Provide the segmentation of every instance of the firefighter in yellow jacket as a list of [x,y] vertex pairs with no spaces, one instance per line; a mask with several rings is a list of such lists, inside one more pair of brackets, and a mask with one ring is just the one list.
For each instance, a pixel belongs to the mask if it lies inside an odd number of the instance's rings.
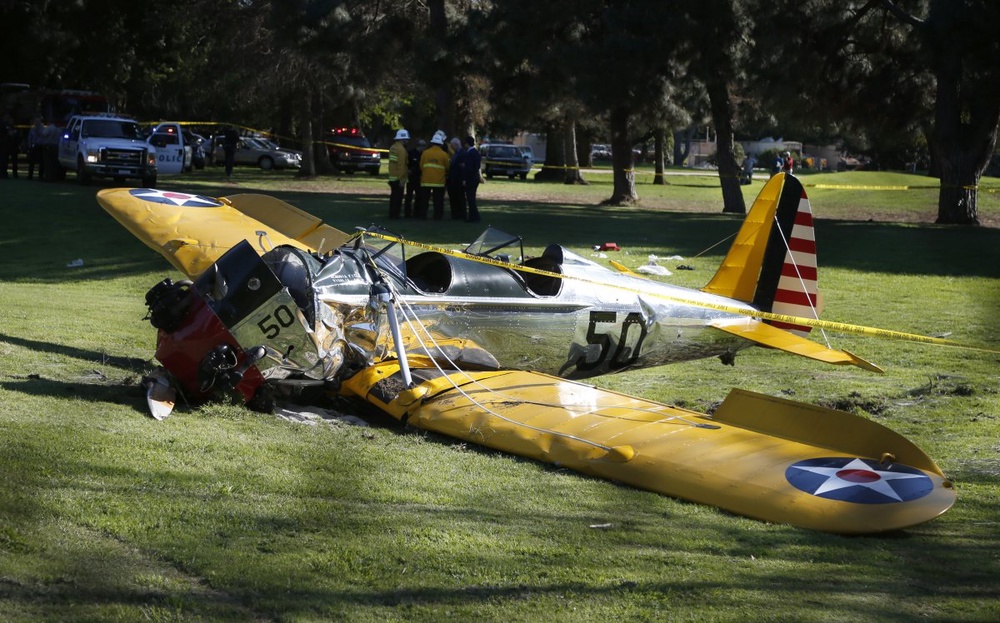
[[421,154],[420,165],[421,176],[420,181],[421,185],[414,216],[422,219],[427,217],[429,200],[433,196],[434,220],[442,220],[444,213],[444,198],[447,173],[450,163],[450,157],[443,147],[446,137],[445,133],[439,130],[433,136],[430,142],[430,146]]
[[389,150],[388,183],[390,187],[389,219],[399,219],[401,210],[405,186],[408,174],[408,156],[406,145],[410,138],[408,131],[405,129],[401,129],[396,132],[394,142]]

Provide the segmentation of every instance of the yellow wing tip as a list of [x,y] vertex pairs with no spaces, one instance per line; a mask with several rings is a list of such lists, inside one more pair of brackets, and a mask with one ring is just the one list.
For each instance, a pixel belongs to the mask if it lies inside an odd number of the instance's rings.
[[758,344],[827,363],[837,365],[853,365],[866,370],[878,373],[884,373],[883,369],[872,363],[847,351],[829,348],[796,334],[765,323],[749,319],[736,319],[732,320],[719,320],[709,323],[712,327]]
[[885,373],[884,369],[862,358],[857,356],[850,352],[845,350],[840,350],[850,358],[850,362],[844,362],[869,371],[881,374]]

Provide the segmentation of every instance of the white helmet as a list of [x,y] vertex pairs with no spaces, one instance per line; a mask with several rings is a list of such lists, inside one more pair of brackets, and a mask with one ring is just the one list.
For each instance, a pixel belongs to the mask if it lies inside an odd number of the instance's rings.
[[446,135],[443,131],[439,130],[433,136],[430,142],[431,144],[435,144],[443,146],[446,139]]
[[401,129],[397,131],[394,140],[400,141],[401,140],[410,140],[410,135],[406,129]]

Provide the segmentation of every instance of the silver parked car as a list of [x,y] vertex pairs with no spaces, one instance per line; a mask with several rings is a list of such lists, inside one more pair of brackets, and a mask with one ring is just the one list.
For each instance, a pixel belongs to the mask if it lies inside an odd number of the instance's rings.
[[[258,166],[263,170],[290,168],[302,168],[302,152],[279,147],[274,143],[265,139],[250,137],[241,137],[237,145],[234,163],[238,165],[245,165]],[[213,153],[213,162],[222,163],[226,159],[221,141],[216,143]]]

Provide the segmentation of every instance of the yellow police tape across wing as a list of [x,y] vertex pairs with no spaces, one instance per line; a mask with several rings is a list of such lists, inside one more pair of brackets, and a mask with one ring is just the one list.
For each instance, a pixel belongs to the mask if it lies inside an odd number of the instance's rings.
[[512,264],[484,256],[477,256],[422,243],[405,240],[401,238],[376,232],[362,231],[354,236],[366,236],[439,253],[457,258],[554,278],[575,280],[580,282],[610,286],[626,291],[698,307],[756,318],[847,333],[950,347],[995,354],[1000,354],[1000,349],[969,345],[947,339],[859,325],[767,312],[673,296],[641,289],[547,271],[526,266]]

